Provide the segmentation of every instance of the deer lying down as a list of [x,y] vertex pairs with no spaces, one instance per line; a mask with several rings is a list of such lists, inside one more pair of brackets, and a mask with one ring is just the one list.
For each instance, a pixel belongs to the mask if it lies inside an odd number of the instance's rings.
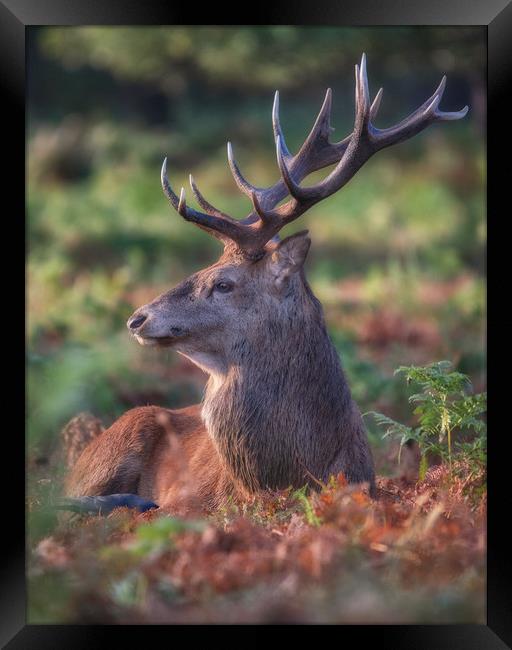
[[[80,508],[80,497],[104,496],[97,510],[108,507],[108,495],[133,495],[127,502],[144,510],[149,501],[169,510],[218,507],[228,498],[243,500],[262,490],[317,484],[342,471],[349,482],[368,482],[371,496],[375,496],[374,466],[362,418],[354,402],[337,353],[327,333],[322,308],[306,280],[303,267],[311,243],[306,230],[280,241],[278,232],[317,203],[341,189],[376,151],[413,137],[434,122],[461,119],[469,108],[453,113],[439,111],[446,77],[427,101],[397,125],[381,130],[373,125],[380,104],[382,88],[371,104],[364,53],[360,65],[355,65],[355,120],[353,132],[339,143],[329,143],[331,96],[329,88],[314,126],[299,152],[293,156],[287,149],[279,121],[279,96],[276,91],[272,117],[280,180],[267,190],[253,186],[241,175],[228,142],[229,165],[239,189],[251,199],[253,210],[244,220],[236,220],[211,205],[201,194],[191,176],[190,184],[202,212],[187,206],[183,187],[178,197],[169,184],[164,160],[161,177],[164,193],[180,215],[220,240],[225,250],[218,261],[135,311],[126,325],[139,344],[173,348],[209,374],[203,403],[175,411],[151,405],[128,411],[86,447],[67,478],[67,502]],[[307,187],[299,184],[310,173],[334,164],[334,169],[318,184]],[[88,499],[85,506],[90,510],[94,500]],[[287,203],[277,205],[289,195]]]

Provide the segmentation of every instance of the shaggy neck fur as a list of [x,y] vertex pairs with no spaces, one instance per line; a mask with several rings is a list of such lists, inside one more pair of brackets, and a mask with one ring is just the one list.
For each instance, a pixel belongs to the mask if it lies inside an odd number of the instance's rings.
[[227,366],[224,373],[210,377],[206,389],[202,412],[205,424],[229,472],[249,490],[282,488],[314,483],[314,478],[325,482],[330,475],[343,471],[350,481],[373,481],[373,464],[360,414],[352,399],[336,351],[327,334],[320,304],[312,294],[304,278],[297,274],[298,287],[282,299],[289,302],[286,309],[276,310],[276,320],[265,321],[265,333],[249,332],[235,344],[228,354]]

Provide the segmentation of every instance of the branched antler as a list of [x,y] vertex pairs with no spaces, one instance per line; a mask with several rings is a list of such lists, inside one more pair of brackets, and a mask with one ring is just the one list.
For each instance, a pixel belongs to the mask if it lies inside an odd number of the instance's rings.
[[[457,112],[443,112],[438,109],[446,84],[445,75],[432,96],[411,114],[396,125],[386,129],[379,129],[372,125],[379,108],[383,92],[381,87],[371,104],[366,69],[366,57],[363,53],[360,66],[355,65],[355,119],[353,132],[338,143],[329,143],[329,135],[333,130],[330,124],[332,92],[328,89],[314,126],[297,154],[293,156],[287,148],[279,118],[279,94],[276,90],[272,114],[272,121],[276,147],[277,160],[281,176],[280,180],[268,189],[252,186],[243,176],[234,158],[231,143],[227,144],[228,160],[237,187],[251,199],[254,209],[244,220],[236,220],[211,205],[201,194],[191,175],[190,182],[193,192],[204,213],[187,206],[183,187],[179,197],[171,189],[166,172],[167,158],[163,163],[161,179],[164,192],[175,209],[187,220],[195,223],[229,245],[235,243],[247,259],[257,260],[264,255],[266,244],[287,224],[293,221],[318,202],[342,188],[371,156],[379,150],[411,138],[434,122],[460,119],[466,115],[468,106]],[[305,187],[299,184],[308,174],[336,163],[335,167],[327,177],[313,186]],[[274,207],[289,194],[290,200],[278,208]]]

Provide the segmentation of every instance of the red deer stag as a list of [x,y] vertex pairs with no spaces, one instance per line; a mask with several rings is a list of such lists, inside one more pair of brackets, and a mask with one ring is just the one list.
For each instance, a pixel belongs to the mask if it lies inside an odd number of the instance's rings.
[[[342,471],[349,482],[368,482],[372,496],[375,492],[374,466],[362,418],[351,394],[337,353],[328,336],[321,307],[305,277],[303,266],[311,242],[305,230],[280,241],[278,232],[316,204],[342,188],[375,152],[410,138],[435,122],[461,119],[469,108],[454,113],[438,110],[446,82],[445,76],[430,99],[395,126],[381,130],[373,125],[380,104],[382,88],[371,104],[364,53],[360,65],[355,65],[355,120],[353,132],[339,143],[329,143],[331,99],[330,88],[312,130],[297,154],[292,155],[286,147],[279,119],[279,94],[275,95],[272,118],[280,180],[268,189],[253,186],[242,176],[228,142],[229,164],[238,188],[252,200],[253,211],[243,220],[236,220],[208,203],[190,176],[191,188],[203,212],[187,206],[183,187],[178,197],[169,184],[164,160],[161,177],[164,193],[177,213],[223,242],[224,252],[218,261],[135,311],[126,326],[140,344],[173,348],[209,374],[203,402],[177,411],[151,405],[130,410],[89,443],[74,466],[66,483],[69,502],[105,512],[122,503],[143,509],[159,504],[167,509],[182,507],[184,483],[192,502],[208,510],[221,504],[228,497],[240,500],[261,490],[312,485]],[[333,170],[320,183],[307,187],[299,184],[308,174],[334,164]],[[177,462],[186,466],[185,480]],[[287,203],[277,205],[289,195]]]

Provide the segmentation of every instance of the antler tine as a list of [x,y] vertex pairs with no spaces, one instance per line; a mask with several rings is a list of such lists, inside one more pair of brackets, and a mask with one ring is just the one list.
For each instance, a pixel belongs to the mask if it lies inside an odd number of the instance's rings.
[[184,187],[181,187],[180,195],[179,200],[178,206],[178,210],[177,210],[180,215],[186,219],[188,219],[187,207],[186,203],[185,192]]
[[469,105],[465,105],[461,110],[452,112],[444,112],[438,111],[436,116],[439,121],[451,121],[458,120],[466,116],[469,110]]
[[462,109],[458,111],[452,112],[444,112],[437,109],[443,96],[446,84],[447,77],[444,75],[440,83],[433,96],[434,100],[434,112],[435,116],[438,121],[448,121],[453,120],[460,119],[466,115],[469,109],[467,105]]
[[167,157],[165,157],[162,165],[161,174],[161,182],[163,190],[165,195],[173,206],[177,212],[178,211],[179,199],[172,189],[169,183],[167,176]]
[[276,140],[276,150],[277,160],[281,176],[291,196],[299,202],[306,199],[301,187],[294,181],[287,166],[283,155],[281,138],[279,136]]
[[370,110],[370,119],[373,120],[375,119],[377,114],[380,107],[381,102],[383,93],[383,88],[381,87],[377,93],[371,105]]
[[360,110],[362,119],[369,119],[370,109],[370,98],[366,64],[366,54],[363,52],[358,76],[360,99],[361,105]]
[[248,196],[251,197],[252,193],[256,192],[257,193],[264,191],[260,188],[255,187],[246,180],[241,173],[239,168],[234,158],[233,153],[231,142],[227,141],[227,150],[228,162],[233,176],[236,183],[240,190]]
[[301,156],[302,152],[310,151],[315,148],[315,145],[318,146],[319,141],[328,142],[329,135],[334,131],[330,124],[330,119],[332,103],[332,92],[331,88],[328,88],[320,110],[312,128],[309,134],[304,142],[298,155]]
[[271,210],[268,211],[264,210],[256,193],[254,191],[251,195],[251,199],[255,210],[264,226],[271,227],[278,226],[273,234],[272,232],[272,236],[277,233],[282,226],[279,219],[278,215],[275,211]]
[[207,214],[221,218],[230,219],[229,215],[221,211],[208,202],[199,190],[193,178],[191,173],[189,176],[189,182],[193,193],[196,199],[199,204]]
[[280,122],[279,113],[279,92],[280,91],[276,90],[274,98],[272,113],[272,122],[274,134],[274,138],[277,140],[280,137],[282,144],[283,155],[288,158],[292,157],[285,143],[284,137]]

